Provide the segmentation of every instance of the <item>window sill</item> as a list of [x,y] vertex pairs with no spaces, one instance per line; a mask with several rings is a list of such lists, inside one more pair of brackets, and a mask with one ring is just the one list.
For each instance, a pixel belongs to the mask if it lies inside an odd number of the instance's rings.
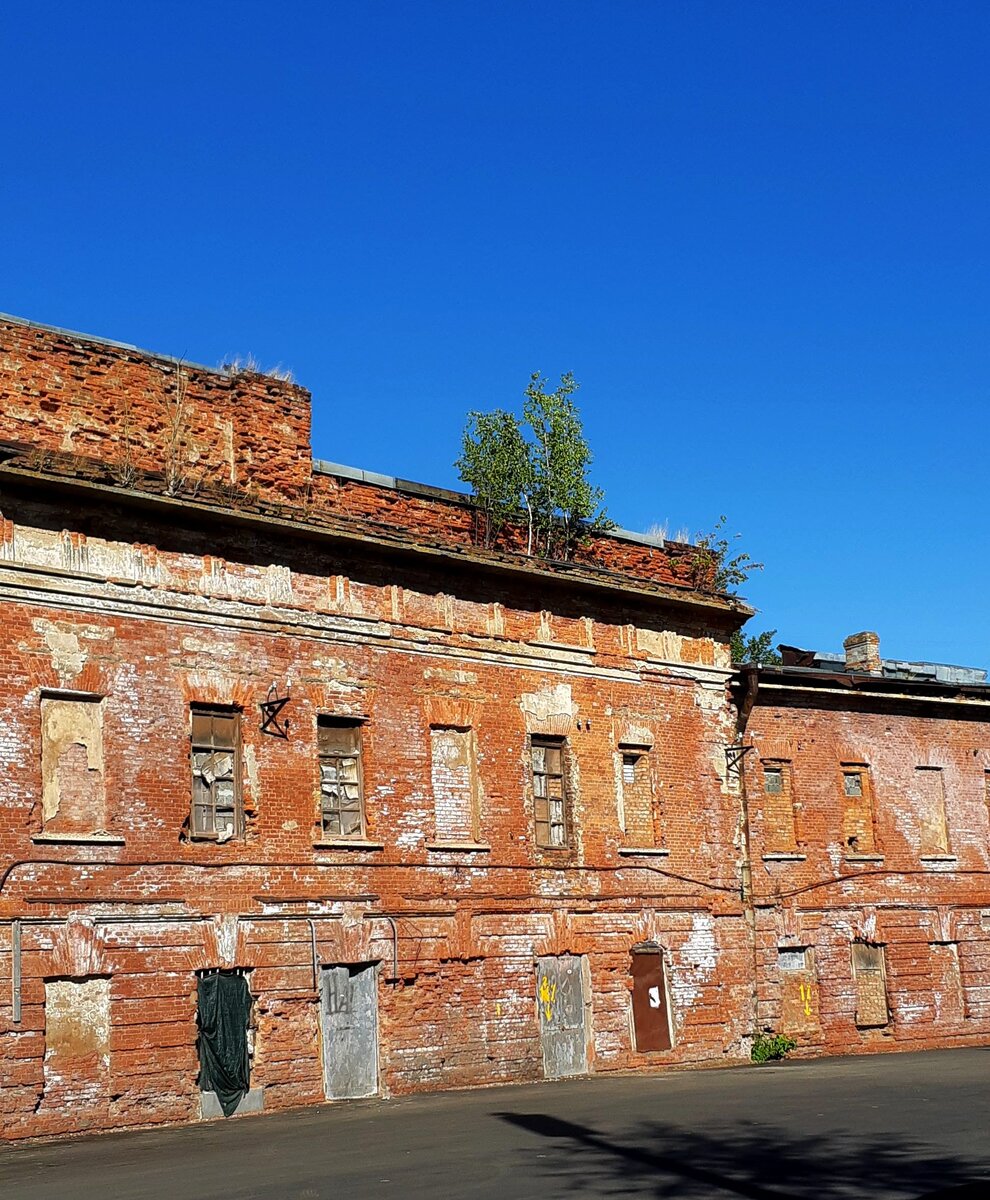
[[84,834],[80,833],[65,833],[45,832],[31,836],[32,842],[43,844],[74,844],[125,845],[125,839],[118,835],[103,833]]
[[923,855],[919,856],[921,863],[932,863],[936,864],[943,863],[955,863],[959,860],[956,855],[948,854],[935,854],[933,855]]
[[429,851],[475,853],[486,853],[491,851],[491,845],[487,843],[473,842],[436,842],[427,844],[425,848]]
[[772,852],[761,855],[763,861],[775,862],[801,862],[806,861],[807,855],[799,852]]
[[634,847],[620,846],[618,849],[618,854],[624,856],[640,856],[667,857],[670,853],[669,849],[660,847]]
[[337,849],[350,850],[379,851],[384,849],[384,843],[354,838],[342,838],[338,839],[323,839],[312,842],[315,849]]
[[884,856],[877,854],[846,854],[843,859],[848,863],[884,863]]

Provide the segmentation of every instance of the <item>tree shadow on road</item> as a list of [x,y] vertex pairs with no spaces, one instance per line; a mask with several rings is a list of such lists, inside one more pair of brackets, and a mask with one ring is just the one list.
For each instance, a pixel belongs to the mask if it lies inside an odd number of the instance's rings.
[[982,1200],[990,1194],[990,1161],[986,1158],[968,1160],[894,1137],[860,1137],[844,1134],[797,1136],[784,1129],[744,1122],[705,1133],[658,1122],[642,1123],[620,1137],[598,1133],[594,1128],[542,1114],[501,1112],[492,1114],[505,1122],[551,1141],[553,1153],[544,1142],[532,1163],[533,1172],[552,1178],[554,1187],[599,1196],[641,1195],[662,1198],[742,1197],[746,1200],[855,1200],[885,1196],[898,1200]]

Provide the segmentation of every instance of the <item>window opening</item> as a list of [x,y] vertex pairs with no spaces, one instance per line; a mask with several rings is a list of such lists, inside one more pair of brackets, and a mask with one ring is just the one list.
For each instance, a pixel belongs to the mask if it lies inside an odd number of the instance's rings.
[[531,758],[533,778],[536,845],[547,848],[566,848],[568,837],[566,814],[566,789],[563,739],[533,738],[531,744]]
[[191,832],[193,836],[226,841],[242,832],[243,817],[240,792],[239,749],[239,712],[195,706],[192,710],[192,759],[193,793]]
[[322,829],[325,836],[345,838],[362,838],[365,828],[361,751],[361,723],[356,721],[322,716],[318,718],[318,741]]

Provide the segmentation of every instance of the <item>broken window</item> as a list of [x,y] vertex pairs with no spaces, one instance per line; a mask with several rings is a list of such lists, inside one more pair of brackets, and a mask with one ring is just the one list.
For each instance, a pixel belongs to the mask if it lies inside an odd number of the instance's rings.
[[568,847],[567,812],[567,790],[565,774],[565,740],[560,738],[535,737],[531,738],[531,761],[533,780],[536,843],[539,847],[558,849]]
[[435,830],[437,841],[476,842],[479,836],[479,783],[477,770],[475,736],[473,730],[460,728],[434,727],[431,731],[431,773],[435,815]]
[[763,763],[763,822],[765,846],[768,853],[786,853],[794,850],[796,846],[795,814],[791,782],[791,763],[783,760],[768,760]]
[[194,837],[225,841],[243,831],[243,811],[241,797],[239,753],[239,732],[240,714],[236,710],[193,705],[192,710],[192,767],[193,785],[191,831]]
[[872,790],[868,764],[842,763],[843,813],[842,839],[848,853],[871,854],[875,852],[875,843]]
[[365,830],[361,754],[361,725],[359,721],[320,715],[318,719],[318,743],[322,828],[323,836],[333,838],[363,838]]
[[919,831],[920,855],[925,856],[948,855],[949,845],[945,805],[944,776],[941,768],[924,766],[915,769],[916,790],[919,807]]
[[45,832],[81,835],[106,832],[106,805],[103,750],[103,701],[99,697],[71,698],[44,696],[41,701],[42,755],[42,819]]
[[620,824],[630,845],[648,848],[654,846],[656,841],[650,750],[645,747],[620,746],[621,768],[619,798],[619,808]]
[[858,1028],[873,1028],[886,1026],[889,1022],[889,1014],[886,992],[884,950],[883,946],[860,942],[852,944],[852,963],[855,986],[856,1007],[855,1022]]

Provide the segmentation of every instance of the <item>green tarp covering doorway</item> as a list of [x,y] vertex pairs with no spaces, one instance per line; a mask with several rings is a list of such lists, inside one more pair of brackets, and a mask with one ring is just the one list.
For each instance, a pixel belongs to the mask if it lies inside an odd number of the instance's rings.
[[231,1115],[250,1088],[250,1068],[247,1033],[252,1000],[247,981],[241,972],[220,970],[199,976],[198,984],[198,1047],[200,1066],[198,1082],[201,1090],[215,1092],[225,1117]]

